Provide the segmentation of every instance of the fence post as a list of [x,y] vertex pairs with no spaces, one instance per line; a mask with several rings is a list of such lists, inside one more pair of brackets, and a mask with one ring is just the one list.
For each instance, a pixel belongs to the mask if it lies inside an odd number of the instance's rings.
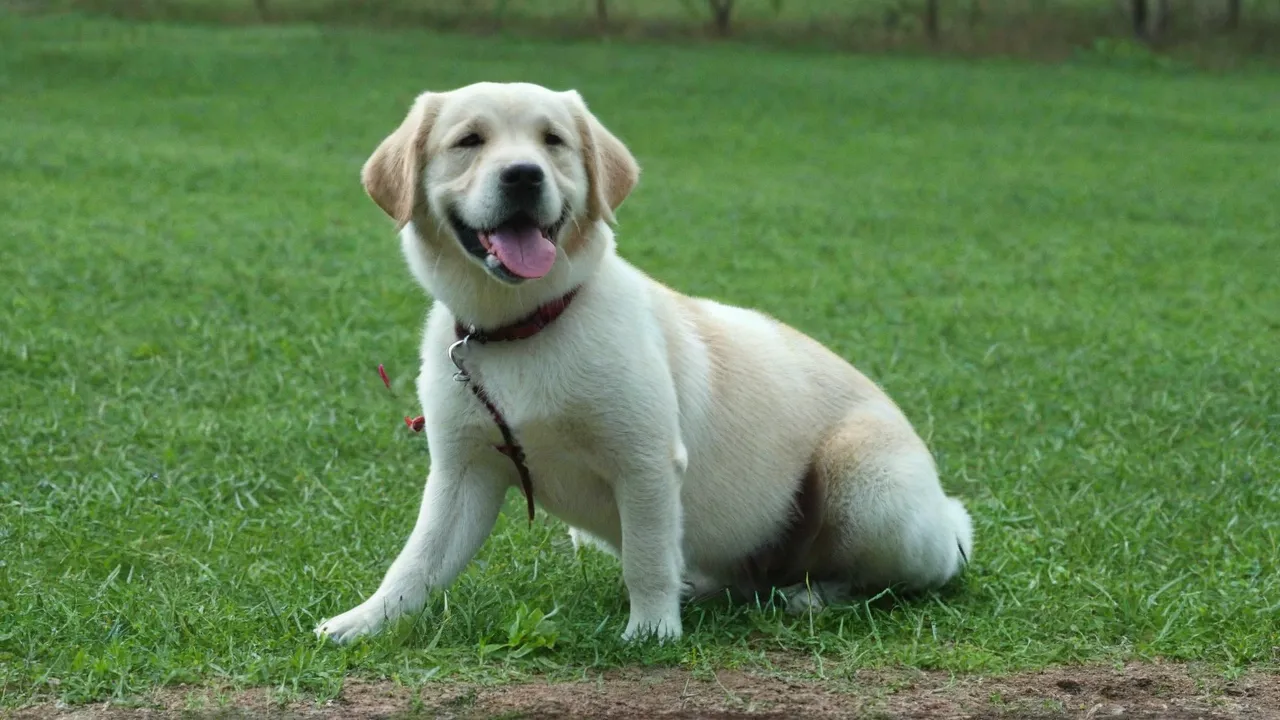
[[595,6],[596,8],[596,16],[597,22],[600,28],[603,29],[607,26],[608,22],[607,0],[596,0]]
[[1241,0],[1227,0],[1227,14],[1225,24],[1228,29],[1234,30],[1239,27],[1241,16]]
[[940,17],[939,0],[926,0],[924,15],[924,22],[926,33],[930,41],[936,43],[940,37]]

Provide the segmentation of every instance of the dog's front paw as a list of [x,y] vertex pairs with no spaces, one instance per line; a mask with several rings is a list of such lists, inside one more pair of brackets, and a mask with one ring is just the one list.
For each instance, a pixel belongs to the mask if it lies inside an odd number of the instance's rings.
[[622,636],[623,642],[634,642],[654,639],[660,644],[666,641],[680,638],[682,634],[681,621],[678,614],[671,617],[643,618],[633,614],[630,619],[627,627]]
[[317,637],[326,638],[338,644],[347,644],[361,637],[377,633],[390,618],[388,613],[381,603],[372,599],[352,609],[318,624],[314,630]]

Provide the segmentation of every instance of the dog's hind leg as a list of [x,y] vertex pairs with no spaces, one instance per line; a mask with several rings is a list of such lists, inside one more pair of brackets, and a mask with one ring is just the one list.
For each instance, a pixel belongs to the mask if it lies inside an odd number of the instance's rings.
[[619,556],[619,552],[608,543],[602,539],[584,530],[574,527],[569,527],[569,535],[576,554],[586,547],[592,547],[615,557]]
[[786,611],[791,614],[800,614],[821,611],[827,607],[842,604],[852,598],[850,583],[846,581],[811,581],[806,583],[798,583],[778,590],[786,600]]
[[815,558],[824,578],[847,580],[855,590],[869,592],[892,589],[910,592],[940,587],[958,575],[973,556],[973,531],[970,516],[960,501],[944,495],[932,456],[895,407],[861,408],[844,419],[820,447],[814,461],[827,489],[824,512],[824,528],[817,544],[821,557]]

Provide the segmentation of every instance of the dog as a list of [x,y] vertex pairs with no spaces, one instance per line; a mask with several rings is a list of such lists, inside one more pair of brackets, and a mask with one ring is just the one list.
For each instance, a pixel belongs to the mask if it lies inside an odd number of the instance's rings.
[[483,83],[418,96],[404,120],[372,153],[361,172],[367,194],[395,222],[408,268],[434,301],[426,319],[417,387],[431,464],[416,524],[376,591],[357,607],[318,624],[316,634],[344,644],[423,607],[431,590],[445,588],[463,571],[490,533],[510,487],[525,493],[531,520],[534,502],[569,526],[575,548],[592,544],[619,557],[630,609],[622,640],[679,638],[682,607],[687,600],[713,593],[780,592],[791,611],[814,610],[864,591],[936,589],[960,574],[972,556],[973,527],[963,502],[944,494],[931,453],[898,406],[874,383],[822,344],[760,312],[681,294],[642,273],[616,253],[614,215],[639,181],[639,165],[627,147],[592,114],[580,94],[523,83]]

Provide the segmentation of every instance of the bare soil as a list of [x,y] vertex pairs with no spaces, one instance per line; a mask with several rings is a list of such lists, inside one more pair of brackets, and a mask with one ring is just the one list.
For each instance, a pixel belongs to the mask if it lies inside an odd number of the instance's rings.
[[728,671],[702,675],[676,670],[630,671],[607,674],[593,681],[555,684],[533,683],[493,686],[435,683],[412,689],[386,682],[349,681],[338,699],[323,703],[279,700],[266,690],[222,691],[205,688],[170,688],[130,707],[107,705],[68,707],[46,704],[9,712],[14,720],[150,718],[411,718],[708,718],[901,718],[938,720],[992,718],[1152,718],[1175,720],[1198,718],[1280,718],[1280,674],[1253,673],[1232,681],[1197,673],[1190,666],[1166,664],[1130,664],[1123,667],[1068,667],[994,677],[958,676],[938,672],[864,671],[851,678],[823,681]]

